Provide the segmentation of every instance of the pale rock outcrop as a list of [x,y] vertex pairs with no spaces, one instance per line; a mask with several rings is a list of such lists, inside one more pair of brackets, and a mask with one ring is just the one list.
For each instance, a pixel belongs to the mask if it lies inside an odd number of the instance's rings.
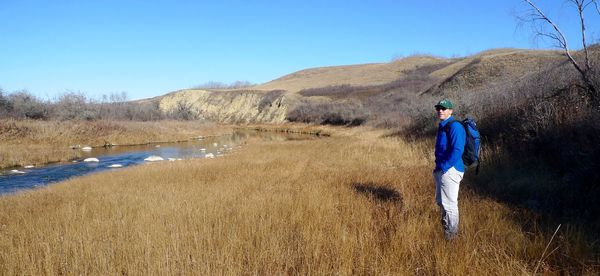
[[287,113],[300,96],[296,94],[288,93],[281,91],[272,91],[268,92],[247,90],[231,91],[186,90],[182,90],[165,95],[160,98],[160,106],[161,110],[167,113],[176,112],[181,102],[185,103],[190,107],[190,111],[197,117],[208,120],[226,123],[252,123],[256,122],[273,123],[281,123],[285,121]]

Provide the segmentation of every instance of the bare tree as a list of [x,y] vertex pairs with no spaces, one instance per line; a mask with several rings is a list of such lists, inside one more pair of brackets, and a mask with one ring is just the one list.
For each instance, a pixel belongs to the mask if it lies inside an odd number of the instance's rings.
[[83,92],[77,91],[67,91],[58,97],[58,100],[54,104],[54,108],[53,117],[60,120],[94,120],[98,118],[100,113],[98,109],[91,99],[88,98]]
[[12,108],[9,100],[4,94],[4,92],[2,88],[0,88],[0,117],[4,117],[8,115],[11,109]]
[[216,81],[210,81],[203,84],[192,87],[192,89],[238,89],[250,87],[254,85],[253,83],[246,81],[236,81],[230,84],[225,83]]
[[543,25],[547,24],[552,27],[552,31],[545,31],[539,24],[536,30],[536,35],[548,38],[556,43],[557,47],[563,50],[566,57],[579,73],[586,87],[589,91],[592,100],[596,105],[600,100],[598,93],[598,89],[594,84],[592,77],[592,68],[589,56],[588,42],[586,40],[586,24],[584,15],[584,11],[591,5],[595,5],[594,6],[600,15],[600,10],[598,6],[597,0],[566,0],[577,8],[580,24],[584,60],[582,64],[575,59],[571,53],[571,50],[564,34],[556,24],[541,10],[530,0],[522,0],[532,7],[532,13],[530,17],[534,24],[541,21]]
[[47,103],[42,102],[42,101],[32,94],[25,90],[15,92],[11,93],[8,98],[11,108],[11,113],[13,117],[20,119],[44,119],[48,118],[49,111]]

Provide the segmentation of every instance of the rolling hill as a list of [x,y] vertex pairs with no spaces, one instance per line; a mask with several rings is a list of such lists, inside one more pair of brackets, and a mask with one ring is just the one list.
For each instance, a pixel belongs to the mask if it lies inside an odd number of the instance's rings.
[[334,102],[346,102],[351,101],[360,105],[375,97],[393,97],[398,94],[430,95],[438,97],[455,95],[464,91],[473,91],[502,83],[513,83],[527,77],[565,64],[566,60],[560,51],[550,51],[515,49],[496,49],[482,52],[471,56],[459,58],[444,58],[424,55],[412,56],[386,63],[379,63],[311,68],[292,73],[263,84],[236,90],[198,89],[187,89],[173,92],[149,101],[159,101],[161,109],[166,112],[190,112],[201,118],[226,123],[253,123],[258,122],[279,123],[287,121],[289,113],[302,105],[322,105]]

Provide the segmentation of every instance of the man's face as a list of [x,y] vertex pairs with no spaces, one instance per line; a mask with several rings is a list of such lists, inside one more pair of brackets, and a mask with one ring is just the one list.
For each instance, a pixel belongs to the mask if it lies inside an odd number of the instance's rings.
[[438,118],[442,121],[447,119],[448,118],[452,115],[452,109],[447,109],[443,107],[439,107],[439,106],[435,108],[436,110],[436,114]]

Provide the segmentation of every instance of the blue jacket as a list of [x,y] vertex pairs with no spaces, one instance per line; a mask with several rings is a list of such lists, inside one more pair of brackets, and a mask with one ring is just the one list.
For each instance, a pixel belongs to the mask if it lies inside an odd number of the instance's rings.
[[451,123],[448,134],[444,129],[447,123],[455,119],[451,115],[449,118],[439,123],[438,128],[435,149],[435,156],[436,170],[442,170],[444,174],[452,167],[461,172],[465,172],[465,169],[462,157],[466,141],[466,133],[464,127],[459,123]]

